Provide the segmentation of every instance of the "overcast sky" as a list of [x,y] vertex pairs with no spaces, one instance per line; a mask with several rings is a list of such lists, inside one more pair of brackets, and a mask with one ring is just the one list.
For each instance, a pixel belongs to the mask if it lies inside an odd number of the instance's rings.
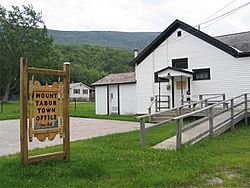
[[[176,19],[183,21],[190,25],[194,26],[200,23],[205,19],[226,5],[232,2],[234,2],[217,14],[218,16],[239,6],[248,2],[250,0],[167,0],[0,0],[0,4],[9,10],[13,4],[19,6],[25,4],[32,4],[37,12],[42,10],[43,18],[48,29],[51,29],[73,31],[86,31],[93,30],[98,31],[102,30],[109,31],[128,31],[132,32],[137,31],[162,31],[172,23]],[[222,34],[246,31],[250,31],[250,4],[235,13],[202,30],[203,31],[213,36]]]

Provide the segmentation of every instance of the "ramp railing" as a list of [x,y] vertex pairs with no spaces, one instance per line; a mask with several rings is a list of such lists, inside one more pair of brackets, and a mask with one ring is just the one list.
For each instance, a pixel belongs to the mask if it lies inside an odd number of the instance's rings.
[[[217,99],[216,101],[223,101],[224,98],[225,100],[225,94],[213,94],[213,97],[210,93],[211,96],[202,100],[196,101],[191,101],[186,104],[179,106],[176,107],[171,109],[165,110],[159,112],[146,114],[146,115],[139,116],[136,118],[140,120],[140,142],[141,146],[143,146],[145,142],[145,131],[149,130],[150,129],[165,125],[173,120],[172,119],[172,118],[165,120],[164,120],[149,127],[145,127],[145,121],[148,120],[150,121],[153,116],[169,112],[175,112],[176,114],[176,116],[180,116],[184,114],[185,109],[189,109],[187,110],[192,112],[195,111],[196,111],[204,106],[208,106],[210,103],[215,101],[215,99]],[[223,105],[223,108],[226,108],[226,105]]]
[[[224,132],[230,128],[231,128],[232,132],[235,128],[235,124],[244,119],[247,126],[248,122],[248,102],[249,102],[248,98],[250,94],[246,93],[241,95],[240,95],[227,100],[211,105],[189,113],[172,118],[172,120],[176,122],[176,149],[180,148],[182,144],[182,134],[186,131],[191,129],[207,121],[208,121],[208,129],[201,133],[195,137],[188,141],[188,143],[191,143],[208,136],[211,138],[216,134],[218,135]],[[201,112],[205,112],[206,116],[202,118],[188,124],[184,126],[183,121],[184,119],[189,117]],[[229,112],[226,118],[219,122],[215,122],[214,119],[218,116],[225,112]]]

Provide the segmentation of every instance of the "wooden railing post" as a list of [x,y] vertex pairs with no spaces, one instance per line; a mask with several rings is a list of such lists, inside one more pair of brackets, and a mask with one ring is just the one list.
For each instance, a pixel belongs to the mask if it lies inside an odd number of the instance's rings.
[[231,111],[231,131],[234,131],[235,127],[234,126],[234,99],[231,99],[230,103]]
[[[148,110],[148,114],[150,115],[151,113],[151,107],[149,107]],[[151,117],[151,116],[150,117],[149,115],[148,120],[150,123],[152,118]]]
[[208,111],[209,121],[209,137],[212,138],[213,138],[213,111],[212,106],[211,109],[210,107]]
[[182,108],[184,107],[179,107],[179,112],[178,110],[179,115],[182,115]]
[[244,94],[245,108],[245,125],[248,125],[248,103],[247,105],[248,101],[247,94]]
[[[222,100],[225,101],[226,99],[226,98],[225,94],[222,94]],[[226,109],[226,103],[224,101],[223,105],[223,109]]]
[[176,124],[176,149],[179,149],[181,147],[182,137],[182,132],[183,122],[183,118],[179,119],[177,119]]
[[155,112],[158,112],[158,105],[157,102],[158,104],[157,99],[157,94],[155,97]]
[[168,108],[170,108],[170,96],[168,94]]
[[203,99],[203,95],[199,95],[199,100],[201,101],[200,104],[200,108],[203,108],[203,104],[202,99]]
[[[208,105],[208,100],[205,100],[205,107],[209,106]],[[206,110],[205,113],[206,116],[208,116],[208,110]]]
[[146,119],[142,118],[140,120],[140,141],[141,147],[143,147],[145,142],[145,120]]

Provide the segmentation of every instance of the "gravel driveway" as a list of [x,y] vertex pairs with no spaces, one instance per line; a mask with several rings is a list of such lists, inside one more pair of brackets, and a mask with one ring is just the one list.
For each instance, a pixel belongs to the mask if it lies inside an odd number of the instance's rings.
[[[107,135],[117,133],[127,132],[139,129],[139,122],[120,121],[114,120],[91,119],[83,118],[74,118],[70,117],[70,137],[71,141],[87,139],[89,138]],[[20,137],[19,120],[5,120],[0,122],[0,156],[17,153],[20,152]],[[59,136],[55,136],[57,137],[52,141],[47,140],[43,142],[40,142],[34,137],[33,142],[29,143],[29,149],[31,149],[62,144],[62,139],[59,139]]]

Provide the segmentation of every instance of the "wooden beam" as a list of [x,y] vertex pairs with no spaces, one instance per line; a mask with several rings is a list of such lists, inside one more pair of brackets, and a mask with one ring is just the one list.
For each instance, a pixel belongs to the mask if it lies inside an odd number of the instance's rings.
[[27,164],[28,160],[28,149],[27,130],[27,97],[28,73],[27,69],[28,65],[28,62],[26,58],[21,58],[20,61],[20,134],[21,152],[21,160],[22,164]]
[[69,93],[70,75],[70,63],[66,62],[65,64],[64,62],[64,71],[66,74],[63,81],[63,91],[64,89],[63,96],[63,125],[64,135],[63,142],[63,146],[65,154],[64,158],[68,161],[70,160],[70,127],[69,110]]
[[44,154],[40,155],[32,156],[29,157],[27,162],[30,163],[38,162],[44,160],[48,160],[59,157],[63,157],[65,156],[65,152],[63,151],[58,151],[60,152],[56,152]]
[[35,74],[49,75],[58,76],[66,76],[67,74],[65,71],[64,69],[64,71],[60,70],[55,70],[47,69],[39,68],[29,67],[28,69],[28,73]]

